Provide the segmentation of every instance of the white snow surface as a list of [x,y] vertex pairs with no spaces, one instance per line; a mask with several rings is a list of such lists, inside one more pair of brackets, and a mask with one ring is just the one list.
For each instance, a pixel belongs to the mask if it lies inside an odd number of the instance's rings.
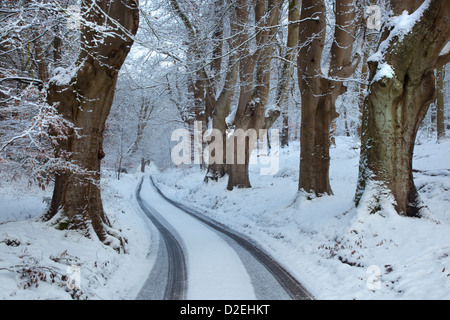
[[[153,264],[154,252],[151,227],[148,219],[140,210],[133,196],[140,177],[124,174],[119,182],[105,171],[102,185],[104,207],[114,229],[119,230],[128,242],[126,246],[127,253],[119,253],[95,239],[89,239],[74,231],[61,231],[47,223],[40,222],[38,218],[45,210],[46,204],[42,202],[43,197],[52,196],[50,191],[43,192],[36,188],[30,187],[26,190],[18,190],[13,186],[7,187],[3,186],[0,190],[0,299],[14,300],[71,299],[135,299]],[[55,277],[52,283],[52,273]]]
[[[354,208],[353,201],[358,172],[359,143],[351,138],[337,137],[337,147],[331,150],[332,157],[330,175],[334,195],[308,199],[297,191],[298,180],[299,144],[295,142],[280,151],[280,169],[274,176],[260,175],[259,164],[251,165],[251,189],[226,190],[226,179],[215,182],[203,183],[205,172],[197,168],[179,168],[152,173],[157,183],[168,196],[192,207],[250,237],[291,271],[312,293],[318,299],[450,299],[450,168],[448,164],[450,153],[450,142],[424,141],[416,146],[414,161],[415,183],[432,216],[420,219],[403,217],[388,209],[373,214]],[[141,178],[141,174],[123,174],[120,182],[104,171],[102,181],[103,203],[114,229],[119,230],[127,240],[126,253],[120,253],[94,239],[88,239],[74,231],[61,231],[36,219],[47,207],[42,198],[51,196],[50,190],[43,192],[31,187],[19,189],[13,184],[0,187],[0,299],[134,299],[142,287],[154,263],[159,239],[153,226],[138,207],[133,195]],[[184,246],[198,249],[189,254],[188,261],[198,267],[189,271],[190,281],[196,285],[189,288],[188,298],[211,299],[250,298],[253,294],[245,274],[238,272],[235,253],[229,251],[212,265],[206,262],[214,256],[214,248],[224,245],[222,240],[215,237],[208,228],[192,233],[194,222],[179,212],[171,211],[166,218],[183,229],[179,233],[192,234]],[[230,279],[227,285],[218,283],[216,292],[202,285],[201,277],[210,278],[225,269],[236,270],[222,275],[222,279]],[[71,290],[62,275],[74,280],[79,274],[79,290]],[[167,205],[148,198],[163,211]],[[52,273],[57,275],[54,284],[51,280]],[[210,241],[201,241],[206,237],[212,237]]]
[[159,195],[146,179],[143,184],[142,191],[142,198],[163,216],[163,217],[181,237],[187,256],[188,276],[187,274],[188,284],[187,299],[194,300],[230,300],[235,299],[252,300],[256,299],[255,293],[248,274],[238,255],[226,241],[215,232],[192,216],[188,215],[179,209],[169,203]]
[[325,196],[307,200],[305,195],[297,191],[298,179],[299,144],[292,143],[290,147],[281,151],[279,172],[273,176],[260,176],[258,165],[251,166],[251,189],[226,190],[227,179],[216,182],[203,183],[204,173],[197,168],[187,169],[175,169],[155,175],[158,184],[169,197],[192,207],[250,237],[277,259],[303,283],[317,299],[450,299],[450,169],[448,162],[450,155],[450,142],[437,143],[430,141],[416,146],[414,164],[416,185],[432,214],[429,218],[411,218],[399,216],[395,211],[386,209],[375,214],[355,209],[353,199],[356,187],[359,159],[359,143],[347,137],[337,137],[337,147],[331,150],[332,159],[330,173],[334,196]]
[[440,56],[443,56],[449,53],[450,53],[450,40],[444,47],[440,53]]

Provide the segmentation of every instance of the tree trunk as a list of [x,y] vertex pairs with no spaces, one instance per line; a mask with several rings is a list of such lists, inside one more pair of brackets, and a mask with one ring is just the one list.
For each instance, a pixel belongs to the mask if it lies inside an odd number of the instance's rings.
[[345,133],[347,137],[351,137],[350,130],[348,123],[347,111],[345,107],[344,109],[344,114],[343,112],[344,119],[344,123]]
[[[218,20],[212,37],[213,47],[213,53],[211,57],[204,57],[203,52],[202,45],[198,43],[198,39],[202,37],[198,32],[195,24],[182,10],[177,0],[169,0],[172,8],[178,17],[183,23],[188,34],[191,58],[197,61],[194,65],[195,70],[193,83],[190,88],[195,100],[196,107],[192,113],[195,114],[195,119],[190,120],[206,121],[212,121],[211,125],[213,129],[220,131],[222,135],[223,147],[223,159],[225,159],[226,153],[225,145],[227,128],[226,119],[229,113],[231,103],[234,96],[239,70],[239,58],[238,54],[234,52],[241,43],[239,41],[240,37],[236,36],[242,26],[240,21],[236,19],[235,9],[230,10],[229,17],[229,27],[231,35],[228,40],[223,39],[224,29],[222,18]],[[217,180],[226,174],[226,166],[224,161],[218,161],[216,162],[208,163],[204,181]],[[223,1],[214,0],[214,18],[225,14],[227,11]],[[228,41],[229,58],[227,63],[222,63],[222,56],[226,56],[223,51],[225,42]],[[222,74],[224,75],[224,85],[220,92],[218,89],[221,82],[219,80]],[[212,59],[210,63],[204,61]],[[209,144],[213,143],[215,141],[210,141]]]
[[37,66],[38,66],[38,78],[45,84],[48,80],[49,75],[47,63],[45,57],[44,50],[43,50],[41,41],[39,39],[34,42],[35,53]]
[[281,147],[284,148],[289,146],[289,118],[288,113],[287,106],[286,104],[283,108],[282,114],[283,120],[281,135]]
[[444,67],[441,67],[436,70],[437,89],[436,106],[436,116],[437,138],[437,142],[440,142],[446,139],[445,130],[445,122],[444,111],[445,107],[444,100],[444,82],[445,74]]
[[[402,215],[411,216],[419,216],[422,205],[413,181],[412,162],[416,135],[420,124],[427,112],[430,103],[435,97],[435,82],[434,69],[437,65],[439,55],[450,36],[450,2],[446,0],[432,0],[426,2],[409,17],[415,22],[408,32],[399,37],[395,28],[384,29],[379,52],[375,55],[380,59],[369,61],[370,77],[369,93],[366,99],[363,117],[363,131],[359,181],[355,199],[358,206],[366,193],[375,200],[373,210],[379,210],[385,202],[380,200],[385,193],[392,194],[397,212]],[[375,185],[377,189],[375,193],[372,189]]]
[[[226,159],[226,151],[227,129],[226,118],[229,113],[231,103],[234,96],[235,88],[237,82],[239,70],[239,62],[237,54],[232,54],[228,63],[228,68],[226,71],[225,84],[218,98],[214,100],[212,110],[212,128],[218,130],[222,136],[222,161],[210,163],[208,165],[207,173],[205,179],[207,181],[211,179],[217,181],[219,178],[224,177],[227,172]],[[237,31],[237,21],[234,20],[231,24],[233,33]],[[234,49],[237,45],[237,42],[234,41],[230,48]]]
[[[330,144],[331,104],[329,99],[319,98],[311,92],[307,93],[302,94],[301,125],[300,131],[301,147],[299,190],[303,190],[309,193],[314,193],[315,195],[332,194],[329,177],[330,154],[329,156]],[[308,106],[315,106],[315,108],[308,108]]]
[[[221,162],[208,163],[207,173],[205,179],[206,180],[210,179],[217,180],[222,177],[224,177],[227,172],[226,159],[226,149],[227,129],[226,119],[230,111],[230,107],[234,97],[239,73],[239,54],[235,52],[230,55],[226,69],[221,71],[225,73],[225,83],[217,99],[209,99],[213,102],[209,109],[212,116],[212,127],[222,133],[222,153],[223,157]],[[241,45],[240,39],[237,35],[240,26],[236,16],[236,12],[234,10],[230,15],[230,22],[231,38],[229,41],[229,49],[231,53]],[[209,96],[213,96],[214,90],[210,87]],[[214,67],[215,73],[220,70],[216,63],[216,67]],[[222,28],[220,28],[220,34],[224,34]],[[222,43],[223,39],[219,39],[220,43]],[[219,46],[222,50],[222,44]]]
[[[229,139],[236,139],[236,132],[247,132],[252,129],[258,134],[260,129],[269,128],[279,115],[279,111],[272,113],[266,117],[265,110],[269,98],[272,54],[274,49],[273,38],[277,29],[275,27],[278,23],[279,13],[281,9],[282,0],[254,0],[250,2],[246,0],[238,0],[236,8],[237,16],[241,29],[249,22],[250,10],[254,9],[255,22],[258,27],[257,29],[261,28],[255,36],[257,48],[254,53],[250,53],[249,37],[248,30],[241,30],[239,38],[239,43],[246,44],[239,51],[241,56],[239,73],[240,79],[240,92],[238,105],[235,118],[235,133]],[[242,164],[236,163],[227,165],[229,178],[228,182],[227,189],[231,191],[234,187],[245,188],[250,188],[249,169],[251,150],[255,141],[251,139],[244,144],[234,143],[234,157],[239,152],[238,148],[245,147],[245,158]]]
[[[369,77],[368,70],[367,62],[369,58],[374,52],[376,50],[377,42],[379,35],[380,31],[377,23],[373,24],[369,24],[369,21],[363,21],[362,26],[364,30],[363,39],[362,58],[361,77],[363,81],[359,86],[358,102],[359,116],[359,120],[357,128],[357,133],[359,138],[361,138],[362,130],[362,115],[364,107],[365,98],[368,85],[364,82],[367,82]],[[368,0],[366,5],[376,5],[377,0]]]
[[[207,167],[207,171],[206,175],[204,179],[206,182],[211,181],[216,181],[226,175],[226,134],[227,130],[225,122],[225,117],[222,117],[219,112],[218,114],[214,114],[212,122],[213,122],[213,128],[220,132],[221,141],[215,141],[216,144],[221,142],[222,150],[222,156],[216,153],[219,151],[217,150],[212,151],[209,156],[209,159],[217,159],[217,161],[209,161]],[[210,141],[209,146],[210,148],[214,141]]]
[[282,66],[280,78],[277,91],[277,104],[282,116],[283,120],[281,135],[281,147],[287,147],[289,144],[289,125],[288,90],[293,76],[294,70],[293,64],[297,55],[298,49],[299,26],[300,14],[300,0],[289,0],[289,8],[288,19],[289,23],[286,48],[285,61]]
[[[235,143],[233,156],[234,158],[232,164],[228,165],[228,174],[229,176],[227,188],[229,190],[233,190],[233,188],[251,188],[249,176],[249,165],[251,148],[256,141],[246,137],[243,143],[239,144],[239,137]],[[244,148],[244,161],[239,161],[237,154],[238,151],[236,151],[238,147]],[[233,137],[229,139],[234,139]],[[230,141],[227,142],[230,143]]]
[[353,73],[359,63],[359,54],[352,58],[352,50],[356,28],[355,23],[356,10],[353,6],[353,0],[340,0],[336,2],[336,23],[330,57],[330,65],[328,77],[323,77],[321,61],[325,43],[326,25],[326,9],[324,0],[302,0],[302,6],[299,43],[300,48],[298,60],[298,79],[301,96],[301,123],[300,138],[301,142],[300,159],[299,190],[317,195],[332,194],[329,177],[330,154],[329,156],[331,123],[338,115],[335,109],[336,99],[346,90],[341,79],[347,77]]
[[[54,38],[52,43],[53,49],[53,58],[54,66],[59,68],[61,60],[62,56],[62,41],[61,39],[57,34]],[[56,26],[56,34],[59,32],[59,28],[60,27]]]
[[[116,237],[110,237],[115,234],[110,230],[111,225],[103,209],[100,190],[100,170],[101,160],[104,156],[102,147],[104,126],[112,104],[118,73],[132,45],[133,41],[128,34],[136,34],[139,18],[139,14],[136,1],[82,1],[82,10],[87,20],[95,27],[83,26],[81,30],[82,48],[77,64],[78,68],[70,81],[62,83],[57,78],[51,80],[48,90],[48,102],[56,105],[61,115],[72,122],[79,131],[71,133],[67,141],[60,144],[60,149],[70,153],[70,160],[80,168],[80,172],[70,172],[62,174],[56,177],[54,196],[51,209],[45,217],[49,219],[54,217],[57,228],[83,230],[87,236],[93,236],[90,232],[91,228],[102,242],[112,245],[120,250]],[[103,25],[105,20],[116,36],[107,36],[98,32],[95,25]],[[99,38],[103,38],[102,44],[98,44]],[[105,12],[109,13],[107,18],[103,17]],[[120,22],[120,29],[115,25]]]

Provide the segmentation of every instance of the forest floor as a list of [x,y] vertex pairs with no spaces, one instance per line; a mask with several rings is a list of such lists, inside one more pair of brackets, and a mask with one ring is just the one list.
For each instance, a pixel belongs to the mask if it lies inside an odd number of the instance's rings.
[[33,186],[11,185],[0,188],[0,299],[11,300],[76,299],[127,300],[136,298],[153,265],[154,257],[152,253],[156,250],[153,246],[155,242],[152,238],[156,233],[149,219],[143,214],[135,200],[135,191],[140,180],[140,176],[124,175],[118,182],[113,173],[103,172],[102,186],[104,207],[114,228],[121,231],[122,236],[127,239],[126,253],[119,253],[96,239],[89,239],[75,231],[63,231],[55,229],[51,224],[39,221],[39,216],[45,211],[51,195],[51,189],[43,191]]
[[289,148],[281,149],[279,171],[274,175],[261,175],[259,164],[251,166],[250,180],[253,189],[236,189],[230,192],[226,190],[227,181],[203,183],[204,173],[197,168],[184,169],[174,169],[153,176],[161,189],[168,197],[195,209],[241,233],[246,234],[272,255],[297,277],[317,299],[450,299],[450,164],[450,141],[437,144],[433,141],[425,141],[416,146],[414,159],[415,183],[431,213],[428,217],[423,219],[401,217],[392,210],[386,210],[373,214],[355,209],[353,199],[356,188],[359,160],[359,144],[353,138],[338,137],[336,147],[331,149],[331,162],[330,175],[334,196],[325,196],[307,200],[305,195],[297,191],[298,181],[299,144],[292,143]]
[[[278,260],[310,290],[317,299],[450,299],[450,165],[450,141],[437,144],[433,141],[424,141],[416,146],[414,161],[415,183],[431,213],[428,217],[420,219],[400,217],[395,212],[386,210],[371,214],[354,208],[353,201],[358,172],[359,152],[358,142],[350,138],[338,137],[336,147],[331,150],[331,185],[335,195],[308,200],[297,189],[298,179],[299,145],[294,143],[288,148],[280,150],[280,167],[275,175],[260,175],[260,164],[252,165],[250,177],[253,189],[226,190],[226,179],[217,182],[203,183],[204,173],[198,167],[186,168],[175,168],[160,172],[153,168],[152,174],[159,187],[169,197],[197,210],[247,236]],[[20,182],[0,185],[0,299],[135,299],[154,264],[156,230],[135,202],[135,192],[142,174],[123,174],[120,181],[115,180],[113,172],[103,171],[102,186],[104,207],[115,229],[119,229],[127,240],[126,253],[119,253],[95,240],[88,239],[76,232],[57,230],[48,223],[41,223],[38,218],[45,210],[51,193]]]

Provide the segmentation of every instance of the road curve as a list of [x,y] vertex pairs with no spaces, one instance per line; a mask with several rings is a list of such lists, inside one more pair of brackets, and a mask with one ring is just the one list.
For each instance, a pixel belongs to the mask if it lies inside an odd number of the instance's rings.
[[[245,264],[245,260],[247,260],[246,268],[250,269],[253,268],[256,272],[264,277],[265,281],[259,281],[253,278],[255,286],[261,286],[258,291],[263,292],[259,297],[265,299],[272,299],[275,297],[270,293],[273,289],[268,290],[264,287],[266,280],[269,284],[272,276],[277,283],[285,292],[276,295],[282,299],[286,298],[296,300],[310,300],[314,299],[313,295],[296,279],[281,265],[268,254],[261,249],[244,236],[225,226],[205,216],[200,213],[177,202],[165,196],[154,182],[152,177],[150,176],[151,181],[158,194],[168,202],[179,209],[200,221],[220,234],[238,253]],[[254,262],[250,262],[248,260],[257,260],[256,267]],[[264,273],[270,274],[271,276],[265,276]],[[250,259],[244,257],[250,255]],[[255,272],[249,272],[253,276]],[[138,192],[139,194],[142,180]],[[153,216],[152,220],[157,219]],[[163,232],[169,231],[167,229]]]
[[[186,298],[187,284],[187,270],[186,261],[182,247],[177,239],[176,234],[173,230],[170,230],[162,223],[163,219],[149,204],[143,201],[140,194],[144,178],[142,178],[136,192],[136,198],[138,203],[144,212],[152,222],[160,233],[162,242],[158,251],[158,258],[155,264],[155,268],[138,296],[138,299],[148,299],[150,296],[157,300],[182,300]],[[156,289],[162,286],[154,286],[155,281],[157,283],[166,283],[166,285],[159,295]]]

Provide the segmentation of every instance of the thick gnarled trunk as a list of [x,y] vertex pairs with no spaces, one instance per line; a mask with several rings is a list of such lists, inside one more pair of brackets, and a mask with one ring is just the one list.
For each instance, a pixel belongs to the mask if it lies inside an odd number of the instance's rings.
[[417,131],[419,126],[427,112],[429,103],[432,101],[434,93],[434,78],[433,71],[428,71],[420,81],[406,85],[403,92],[403,84],[395,79],[385,79],[385,82],[373,83],[370,88],[371,94],[367,101],[367,110],[363,116],[368,123],[363,127],[362,146],[362,160],[367,164],[364,179],[373,179],[384,182],[385,186],[392,192],[396,201],[397,211],[408,216],[417,216],[421,206],[416,188],[413,180],[412,167],[413,153]]
[[[53,219],[58,228],[83,230],[89,237],[92,229],[101,241],[120,248],[116,243],[117,237],[109,237],[114,234],[103,209],[100,188],[100,170],[101,160],[104,156],[102,147],[103,141],[103,131],[113,100],[118,73],[133,43],[130,34],[134,35],[138,27],[139,15],[136,1],[82,1],[82,11],[86,20],[95,25],[102,25],[106,20],[108,25],[114,32],[115,36],[106,36],[91,26],[83,26],[81,31],[82,49],[77,64],[77,69],[70,81],[62,82],[57,78],[51,80],[48,89],[48,102],[56,105],[57,109],[62,116],[72,122],[77,131],[72,131],[67,140],[61,143],[57,152],[68,152],[71,162],[80,168],[80,172],[73,171],[61,173],[56,177],[54,194],[49,212],[44,217],[49,220]],[[98,38],[104,38],[102,44],[98,44]],[[121,28],[117,28],[116,23],[121,23]],[[104,12],[108,13],[108,19],[104,17]]]
[[412,170],[413,153],[417,131],[428,109],[430,102],[435,98],[435,81],[434,68],[438,67],[441,51],[450,37],[450,2],[446,0],[426,0],[414,13],[413,9],[417,8],[417,2],[405,2],[405,7],[398,7],[400,3],[396,3],[398,15],[404,9],[410,9],[408,18],[415,19],[410,30],[399,35],[399,30],[393,27],[384,30],[379,52],[369,60],[370,78],[369,92],[364,105],[362,144],[359,181],[355,199],[358,206],[369,186],[376,185],[382,189],[375,192],[371,189],[368,194],[375,198],[376,207],[381,208],[380,195],[387,192],[393,196],[397,213],[408,216],[419,216],[423,205],[414,184]]

